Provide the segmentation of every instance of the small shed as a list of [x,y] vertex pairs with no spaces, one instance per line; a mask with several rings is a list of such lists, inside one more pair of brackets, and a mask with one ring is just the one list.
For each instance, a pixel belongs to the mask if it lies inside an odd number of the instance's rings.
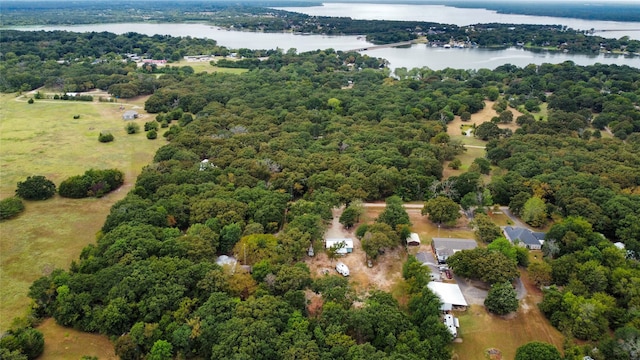
[[411,233],[409,237],[406,240],[408,246],[418,246],[422,243],[421,242],[419,235],[416,233]]
[[138,118],[138,112],[137,112],[133,110],[127,110],[129,111],[125,111],[122,116],[123,120],[133,120]]
[[348,238],[334,238],[330,239],[326,239],[325,241],[326,249],[328,249],[332,247],[337,246],[340,244],[344,244],[342,247],[337,250],[338,255],[339,254],[345,255],[348,253],[352,253],[353,251],[354,244],[352,239]]

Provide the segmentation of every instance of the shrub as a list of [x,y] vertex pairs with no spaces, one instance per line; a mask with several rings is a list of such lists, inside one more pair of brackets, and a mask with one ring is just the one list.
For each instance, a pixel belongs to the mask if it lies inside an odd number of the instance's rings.
[[125,130],[127,133],[128,134],[134,134],[139,132],[140,130],[140,126],[136,123],[130,122],[125,126]]
[[462,164],[460,159],[456,158],[454,160],[449,163],[448,167],[454,169],[454,170],[458,170],[461,166]]
[[81,117],[79,116],[81,115],[77,114],[73,116],[73,119],[78,119]]
[[154,121],[149,121],[151,122],[146,122],[144,125],[144,131],[156,130],[157,131],[159,127],[158,122]]
[[151,130],[147,132],[147,139],[152,140],[156,139],[157,137],[157,131],[155,130]]
[[32,98],[31,97],[28,101],[28,104],[33,104],[34,103],[34,99]]
[[16,216],[21,213],[24,209],[24,204],[19,198],[15,197],[10,197],[0,201],[0,220],[10,219]]
[[56,191],[56,187],[54,183],[43,176],[37,175],[28,177],[25,181],[17,183],[16,194],[22,198],[28,200],[44,200],[49,198],[53,196]]
[[99,135],[99,139],[98,140],[103,143],[105,143],[110,142],[114,140],[114,135],[107,131],[103,132],[102,131]]

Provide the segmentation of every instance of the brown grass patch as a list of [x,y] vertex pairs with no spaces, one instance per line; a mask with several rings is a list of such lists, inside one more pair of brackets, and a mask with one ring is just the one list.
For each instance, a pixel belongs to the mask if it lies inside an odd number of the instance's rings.
[[38,328],[43,334],[45,338],[45,342],[44,353],[38,358],[43,360],[50,359],[79,359],[85,356],[94,356],[101,360],[114,360],[118,359],[114,351],[113,345],[106,336],[82,332],[77,330],[60,326],[51,318],[44,321]]

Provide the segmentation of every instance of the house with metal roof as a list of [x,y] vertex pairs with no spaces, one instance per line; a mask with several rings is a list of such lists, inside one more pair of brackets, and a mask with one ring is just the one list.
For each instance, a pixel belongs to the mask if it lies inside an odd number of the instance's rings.
[[526,228],[518,227],[507,226],[502,230],[505,236],[509,241],[513,243],[517,243],[522,246],[524,246],[531,250],[540,250],[544,242],[544,238],[547,233],[539,232],[534,232]]

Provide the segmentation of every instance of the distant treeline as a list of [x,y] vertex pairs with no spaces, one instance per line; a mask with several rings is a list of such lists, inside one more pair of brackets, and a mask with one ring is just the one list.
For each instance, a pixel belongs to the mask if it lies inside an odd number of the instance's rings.
[[[290,31],[305,33],[337,35],[366,35],[368,41],[378,44],[392,43],[415,39],[421,35],[426,35],[429,41],[443,42],[456,41],[484,47],[503,47],[519,45],[534,48],[555,49],[578,53],[597,53],[601,51],[624,51],[635,54],[640,48],[640,41],[623,38],[618,40],[586,35],[580,31],[570,29],[560,26],[504,24],[486,24],[460,27],[455,25],[413,21],[356,20],[349,18],[319,17],[273,9],[264,6],[301,5],[310,5],[310,3],[282,2],[271,2],[239,4],[227,2],[208,3],[192,1],[182,3],[166,2],[136,2],[135,8],[129,3],[103,2],[74,3],[73,7],[65,3],[50,2],[2,3],[0,17],[2,25],[53,25],[132,22],[206,22],[235,29],[268,32]],[[628,19],[628,21],[640,19],[640,7],[629,4],[625,6],[598,7],[594,14],[614,14],[616,20]],[[552,10],[552,14],[535,14],[559,16],[563,14],[569,15],[577,5],[556,4],[550,9],[559,9],[559,14]],[[533,9],[548,11],[550,3],[543,6],[530,6],[518,5],[523,11]],[[510,4],[500,3],[505,6],[505,12],[517,13]]]

